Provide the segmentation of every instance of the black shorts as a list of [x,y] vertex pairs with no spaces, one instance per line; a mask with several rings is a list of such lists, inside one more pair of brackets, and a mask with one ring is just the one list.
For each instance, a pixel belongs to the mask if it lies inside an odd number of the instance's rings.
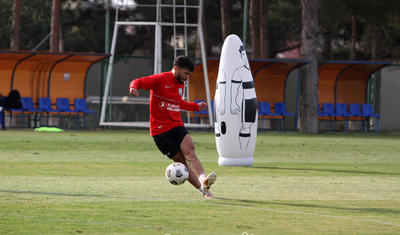
[[177,126],[179,127],[175,127],[168,131],[160,134],[158,135],[153,136],[153,138],[157,146],[161,152],[169,158],[172,159],[175,155],[181,151],[180,146],[185,136],[189,133],[184,126]]

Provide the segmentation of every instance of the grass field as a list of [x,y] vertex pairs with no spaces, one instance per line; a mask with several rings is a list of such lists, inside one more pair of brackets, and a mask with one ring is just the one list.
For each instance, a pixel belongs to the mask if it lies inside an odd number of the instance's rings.
[[164,178],[164,169],[171,162],[159,153],[147,131],[118,131],[39,133],[25,130],[15,131],[0,131],[0,234],[171,234],[250,234],[400,234],[400,135],[310,135],[267,133],[259,134],[255,155],[255,165],[251,168],[218,166],[213,133],[192,133],[198,155],[207,171],[217,171],[218,179],[213,188],[215,200],[205,200],[189,183],[179,186],[170,185]]

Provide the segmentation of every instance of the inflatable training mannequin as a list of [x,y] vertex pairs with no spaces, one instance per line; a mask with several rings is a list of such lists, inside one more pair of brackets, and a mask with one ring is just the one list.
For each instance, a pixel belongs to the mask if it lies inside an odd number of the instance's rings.
[[218,164],[224,166],[252,166],[257,134],[257,119],[258,114],[257,110],[258,104],[254,87],[254,83],[245,49],[239,37],[235,35],[229,35],[225,40],[222,49],[217,80],[215,99],[215,131],[217,151],[219,155]]

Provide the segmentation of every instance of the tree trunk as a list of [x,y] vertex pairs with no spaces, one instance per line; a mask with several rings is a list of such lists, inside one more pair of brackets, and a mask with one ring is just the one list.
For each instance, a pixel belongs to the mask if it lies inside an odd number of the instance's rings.
[[268,58],[269,56],[269,37],[267,28],[268,22],[269,7],[270,1],[268,0],[261,0],[260,3],[260,49],[261,55],[260,53],[261,58]]
[[13,16],[11,28],[10,43],[10,49],[13,50],[19,50],[19,35],[20,29],[21,9],[21,0],[14,0],[13,7]]
[[302,23],[301,38],[302,44],[301,49],[301,53],[304,58],[311,61],[310,63],[303,67],[303,75],[301,79],[300,116],[300,133],[318,133],[318,89],[317,44],[318,22],[318,0],[301,0],[302,14]]
[[252,49],[252,57],[255,58],[259,58],[260,56],[260,28],[259,21],[260,23],[259,11],[260,3],[259,5],[259,0],[250,0],[250,10],[249,8],[250,13],[249,18],[250,16],[250,30]]
[[380,51],[380,43],[382,39],[382,28],[375,24],[370,26],[371,28],[372,37],[371,54],[371,60],[375,61],[381,59]]
[[226,37],[230,34],[230,16],[228,0],[220,0],[221,8],[221,17],[222,35],[222,40],[224,41]]
[[60,37],[60,28],[61,8],[61,0],[53,0],[52,10],[51,23],[50,42],[50,51],[56,52],[59,51]]
[[357,19],[356,14],[353,13],[352,16],[352,20],[351,18],[352,23],[351,32],[351,45],[350,56],[351,60],[355,60],[356,58],[356,45],[357,27]]
[[322,55],[322,59],[325,61],[332,59],[332,50],[331,44],[332,38],[331,34],[329,30],[323,30],[323,42]]

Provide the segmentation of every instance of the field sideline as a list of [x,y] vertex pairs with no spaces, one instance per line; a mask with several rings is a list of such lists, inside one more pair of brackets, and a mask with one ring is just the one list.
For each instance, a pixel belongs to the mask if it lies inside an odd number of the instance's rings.
[[275,133],[263,133],[258,135],[254,167],[218,167],[213,133],[192,132],[197,154],[205,166],[206,171],[217,171],[218,179],[212,190],[217,199],[205,200],[188,182],[181,186],[169,185],[164,176],[164,171],[170,161],[159,153],[147,131],[99,131],[95,132],[69,131],[62,133],[36,133],[30,130],[9,130],[0,132],[0,234],[171,234],[228,234],[369,234],[400,234],[400,134],[376,135],[343,134],[327,135],[310,135]]

